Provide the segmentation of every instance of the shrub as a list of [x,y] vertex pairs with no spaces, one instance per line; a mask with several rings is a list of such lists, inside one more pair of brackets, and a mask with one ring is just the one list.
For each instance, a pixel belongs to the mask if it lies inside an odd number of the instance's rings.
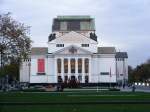
[[120,91],[120,89],[116,88],[109,88],[109,91]]

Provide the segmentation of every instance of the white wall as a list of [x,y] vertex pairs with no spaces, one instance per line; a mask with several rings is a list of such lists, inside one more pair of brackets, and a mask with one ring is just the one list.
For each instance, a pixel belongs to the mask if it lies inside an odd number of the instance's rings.
[[[73,57],[76,58],[87,58],[91,59],[90,64],[91,69],[89,71],[89,83],[97,83],[98,81],[101,82],[107,83],[112,82],[116,82],[116,70],[115,65],[116,67],[115,59],[114,55],[110,54],[111,55],[105,54],[107,55],[102,54],[104,55],[95,56],[91,57],[89,54],[89,56],[83,55],[74,55]],[[44,75],[37,75],[37,57],[33,59],[32,58],[31,65],[31,72],[30,83],[57,83],[57,72],[55,60],[57,60],[57,58],[62,58],[60,59],[69,58],[67,59],[72,58],[72,56],[71,55],[65,56],[67,55],[57,55],[54,57],[50,57],[47,59],[46,57],[45,65],[46,63],[45,69],[46,67],[46,74]],[[111,70],[111,78],[110,75],[100,75],[101,72],[109,72],[110,74],[110,68]],[[84,75],[83,78],[82,82],[84,83]],[[64,74],[62,74],[60,75],[64,76]]]
[[30,60],[23,60],[21,65],[20,68],[20,82],[29,82],[30,68],[29,69],[30,65]]
[[[67,47],[71,45],[72,45],[76,46],[81,47],[84,49],[94,53],[98,52],[97,51],[97,44],[99,44],[95,41],[89,38],[89,34],[88,32],[85,34],[88,34],[88,36],[86,35],[80,34],[73,31],[70,32],[60,37],[58,37],[55,39],[49,42],[48,43],[48,52],[51,53],[52,53],[64,48],[65,47]],[[60,47],[56,47],[56,44],[64,44],[64,47]],[[83,44],[89,44],[89,47],[83,47],[80,45]]]
[[125,77],[128,81],[128,59],[126,57],[125,62],[125,70],[126,68],[125,73]]
[[[124,79],[128,80],[128,65],[127,60],[125,57],[124,61],[117,61],[119,60],[116,61],[117,69],[117,80],[124,80]],[[123,74],[122,76],[120,75]]]
[[88,47],[83,47],[80,45],[83,44],[87,44],[89,43],[81,43],[81,44],[77,43],[64,43],[62,42],[57,44],[64,44],[64,47],[56,47],[56,44],[58,43],[54,43],[48,44],[48,49],[49,47],[48,51],[49,53],[53,53],[66,47],[73,45],[79,47],[82,47],[83,50],[84,49],[91,52],[96,53],[97,51],[97,44],[93,44],[93,43],[88,45],[90,46]]
[[57,77],[55,73],[55,62],[54,57],[49,57],[47,63],[48,67],[47,65],[47,75],[49,76],[48,81],[50,83],[57,83]]
[[[31,63],[31,72],[30,79],[30,83],[55,83],[57,82],[57,78],[55,74],[55,68],[54,57],[50,57],[48,58],[45,56],[32,56]],[[37,72],[37,67],[38,69],[37,64],[37,60],[43,58],[45,59],[45,75],[38,75]]]
[[[58,38],[70,32],[71,31],[65,31],[67,32],[63,31],[53,31],[55,32],[52,32],[56,34],[56,38]],[[76,32],[81,34],[85,36],[90,38],[90,33],[94,33],[94,31],[76,31]]]
[[31,77],[33,75],[37,75],[37,60],[38,59],[34,58],[32,59],[31,60]]
[[54,76],[50,75],[52,76],[46,75],[32,75],[34,76],[30,76],[30,83],[57,83],[56,80],[57,77],[53,75]]
[[30,83],[48,83],[48,79],[47,75],[31,75],[30,78]]
[[[115,58],[114,56],[110,54],[110,57],[107,53],[105,56],[104,54],[101,58],[101,56],[97,57],[93,57],[92,59],[92,63],[91,67],[92,65],[91,72],[92,72],[91,75],[91,82],[93,83],[97,83],[98,81],[101,82],[107,82],[105,83],[110,82],[116,82],[116,71],[115,62]],[[109,74],[111,70],[111,78],[110,75],[102,75],[99,73],[104,72],[109,72]]]

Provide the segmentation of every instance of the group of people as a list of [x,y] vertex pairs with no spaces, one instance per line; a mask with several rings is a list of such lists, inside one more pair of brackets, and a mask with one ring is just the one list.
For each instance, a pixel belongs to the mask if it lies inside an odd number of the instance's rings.
[[8,75],[5,76],[0,78],[0,90],[3,91],[8,91],[14,89],[18,90],[22,88],[21,87],[19,81],[18,81],[14,79]]
[[[131,84],[133,85],[128,85],[128,87],[132,88],[132,92],[135,92],[136,86],[135,88],[135,84]],[[124,90],[126,86],[126,85],[124,83],[122,86]]]

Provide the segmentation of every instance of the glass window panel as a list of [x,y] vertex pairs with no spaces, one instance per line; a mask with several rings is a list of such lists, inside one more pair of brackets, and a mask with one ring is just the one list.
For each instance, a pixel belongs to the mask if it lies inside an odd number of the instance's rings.
[[89,59],[87,57],[85,60],[85,73],[89,73]]
[[109,72],[101,72],[101,75],[109,75]]
[[80,21],[78,20],[71,20],[73,21],[68,21],[67,26],[67,30],[72,31],[79,31],[80,29]]
[[75,59],[71,59],[71,73],[75,73]]
[[67,22],[63,21],[60,23],[60,30],[67,30]]
[[61,59],[57,59],[57,73],[61,73]]
[[82,73],[82,59],[78,59],[78,73]]
[[68,59],[64,59],[64,73],[68,73]]
[[89,76],[85,76],[85,83],[89,83]]
[[88,21],[81,21],[80,24],[81,28],[80,26],[81,30],[90,30],[90,22]]

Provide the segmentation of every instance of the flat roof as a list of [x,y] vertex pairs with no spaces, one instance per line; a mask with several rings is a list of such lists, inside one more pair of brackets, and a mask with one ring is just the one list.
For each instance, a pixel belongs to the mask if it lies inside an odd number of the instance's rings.
[[116,56],[114,57],[119,58],[128,58],[128,56],[127,52],[116,52]]
[[64,15],[62,16],[57,16],[57,17],[53,19],[52,30],[53,31],[95,31],[95,22],[94,18],[92,18],[88,15]]
[[72,15],[66,16],[68,15],[64,16],[66,15],[62,16],[57,16],[57,19],[65,20],[74,19],[93,19],[88,15]]
[[116,52],[116,51],[115,47],[98,47],[97,52],[99,54],[115,54]]
[[33,47],[31,50],[31,55],[44,55],[48,53],[48,48],[46,47]]

